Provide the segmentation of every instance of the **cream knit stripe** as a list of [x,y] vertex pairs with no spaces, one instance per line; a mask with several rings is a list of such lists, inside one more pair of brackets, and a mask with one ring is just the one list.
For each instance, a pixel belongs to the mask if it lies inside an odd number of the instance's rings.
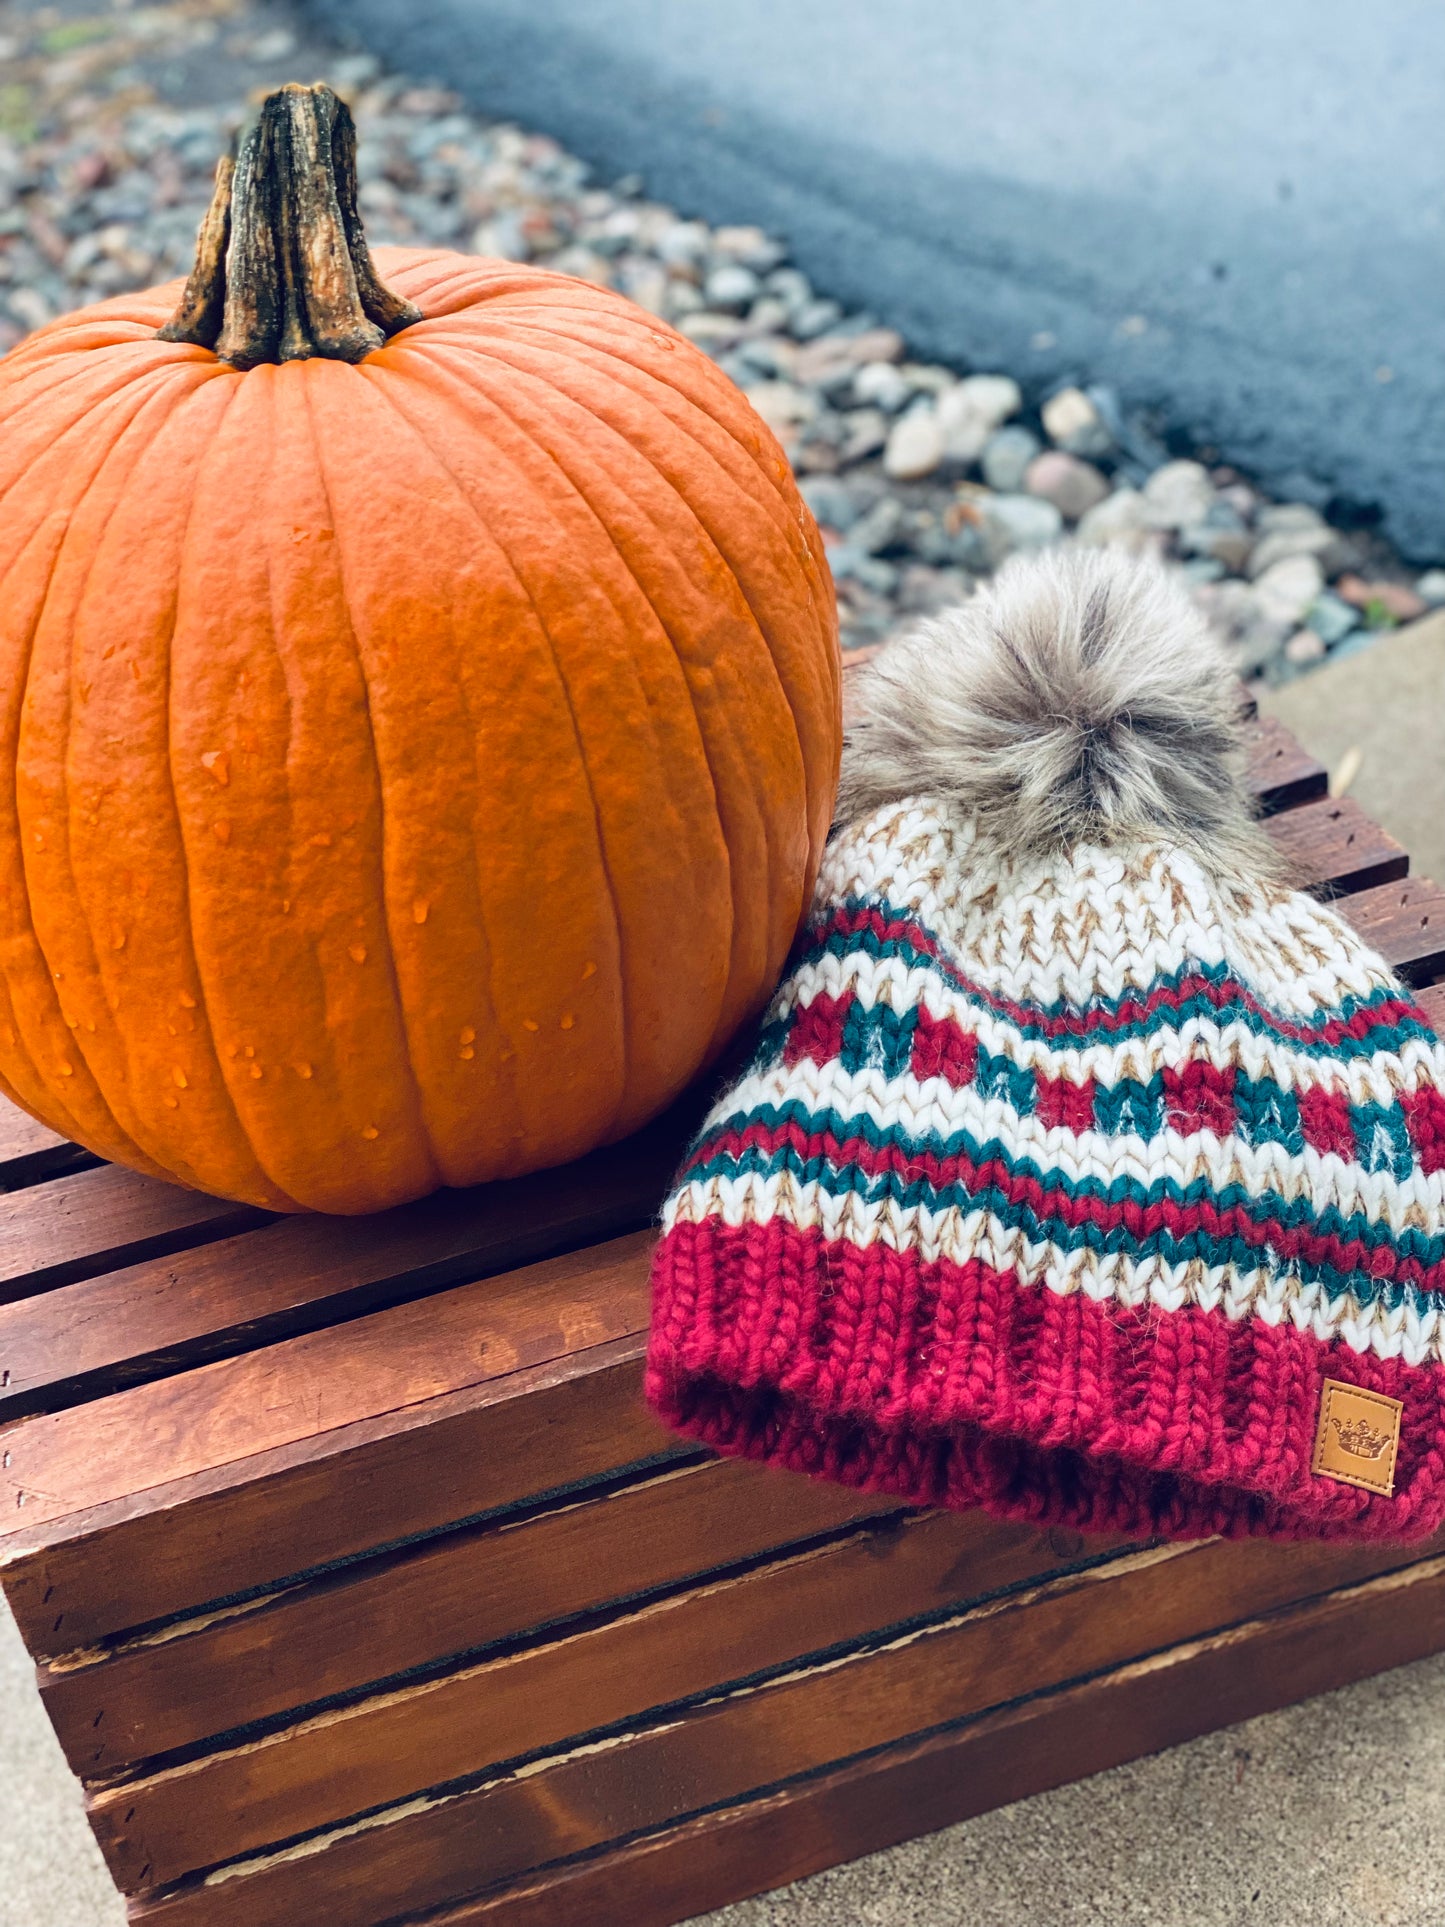
[[1153,1253],[1104,1253],[1036,1241],[990,1211],[868,1201],[855,1192],[835,1195],[786,1173],[713,1177],[684,1184],[664,1208],[664,1235],[677,1224],[711,1222],[735,1228],[780,1219],[798,1231],[864,1248],[877,1244],[930,1263],[943,1259],[960,1266],[974,1261],[1061,1296],[1080,1290],[1096,1302],[1171,1312],[1187,1308],[1307,1331],[1322,1342],[1339,1340],[1358,1353],[1401,1359],[1412,1367],[1445,1365],[1445,1307],[1411,1292],[1396,1306],[1330,1293],[1287,1270],[1270,1271],[1279,1258],[1264,1250],[1260,1269],[1244,1269],[1232,1263],[1209,1267],[1199,1259],[1180,1264]]
[[1030,1159],[1046,1177],[1054,1171],[1074,1185],[1091,1178],[1106,1189],[1118,1179],[1129,1179],[1146,1188],[1168,1178],[1182,1187],[1204,1178],[1213,1196],[1236,1184],[1252,1199],[1309,1200],[1312,1217],[1333,1206],[1346,1214],[1359,1213],[1395,1234],[1440,1219],[1445,1209],[1445,1170],[1427,1175],[1416,1165],[1406,1180],[1308,1146],[1299,1154],[1274,1141],[1256,1145],[1206,1132],[1185,1136],[1173,1128],[1147,1139],[1135,1133],[1115,1135],[1044,1125],[1035,1114],[1017,1112],[1002,1096],[984,1096],[975,1085],[955,1087],[940,1078],[887,1080],[876,1068],[851,1074],[835,1061],[821,1066],[806,1061],[748,1075],[708,1114],[704,1135],[734,1120],[744,1126],[763,1110],[799,1103],[812,1115],[804,1130],[817,1131],[820,1114],[833,1109],[846,1124],[867,1118],[906,1155],[931,1136],[945,1141],[963,1131],[981,1147],[995,1141],[1005,1144],[1012,1167]]
[[1349,994],[1366,995],[1391,977],[1336,913],[1302,893],[1214,882],[1186,853],[1156,848],[1133,853],[1128,864],[1116,853],[1085,849],[1052,860],[1011,867],[975,845],[971,827],[940,804],[912,804],[871,818],[830,845],[814,901],[819,916],[846,899],[881,900],[929,925],[966,974],[1019,1001],[1042,1002],[1147,986],[1191,957],[1209,964],[1227,963],[1271,1005],[1288,1014],[1302,1014]]
[[1051,1077],[1066,1076],[1078,1083],[1090,1075],[1107,1087],[1129,1077],[1146,1080],[1159,1068],[1174,1068],[1201,1058],[1220,1069],[1236,1066],[1252,1079],[1269,1076],[1282,1086],[1299,1090],[1314,1087],[1345,1093],[1351,1103],[1393,1103],[1401,1092],[1445,1083],[1445,1045],[1434,1039],[1407,1037],[1398,1052],[1348,1059],[1308,1053],[1236,1019],[1190,1016],[1176,1029],[1156,1014],[1146,1035],[1079,1044],[1025,1036],[1011,1020],[953,987],[936,968],[910,965],[900,958],[876,958],[861,948],[839,956],[830,954],[801,966],[787,982],[769,1012],[769,1019],[785,1018],[820,995],[839,997],[850,991],[866,1010],[881,1005],[901,1012],[920,1005],[935,1019],[953,1021],[989,1052]]

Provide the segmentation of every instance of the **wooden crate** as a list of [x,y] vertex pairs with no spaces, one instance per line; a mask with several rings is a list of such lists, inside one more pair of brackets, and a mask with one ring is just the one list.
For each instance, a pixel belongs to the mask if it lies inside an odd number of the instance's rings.
[[[663,1434],[639,1401],[652,1218],[696,1111],[687,1105],[643,1134],[559,1173],[429,1200],[364,1222],[278,1219],[109,1168],[13,1112],[0,1119],[0,1441],[6,1502],[0,1573],[107,1861],[136,1921],[155,1927],[662,1924],[1445,1645],[1445,1542],[1422,1548],[1139,1544],[923,1511],[708,1456]],[[1324,773],[1277,725],[1255,726],[1251,764],[1279,842],[1444,1015],[1445,892],[1405,879],[1406,854],[1352,804],[1327,799]]]

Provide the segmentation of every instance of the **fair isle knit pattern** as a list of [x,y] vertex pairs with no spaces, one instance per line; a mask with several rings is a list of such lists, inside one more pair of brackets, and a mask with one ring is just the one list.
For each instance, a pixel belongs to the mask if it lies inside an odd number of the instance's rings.
[[[999,862],[956,808],[923,800],[880,810],[830,846],[801,957],[770,1010],[752,1066],[710,1115],[666,1210],[656,1269],[648,1395],[670,1424],[719,1448],[904,1497],[1095,1528],[1174,1534],[1425,1535],[1445,1519],[1445,1053],[1405,991],[1330,910],[1288,889],[1213,881],[1190,854],[1163,846]],[[1394,1496],[1371,1493],[1310,1473],[1322,1381],[1328,1377],[1405,1403]]]
[[1006,1516],[1140,1534],[1421,1537],[1445,1523],[1445,1053],[1407,993],[1335,913],[1279,882],[1239,780],[1237,693],[1219,646],[1161,571],[1097,551],[1016,561],[966,604],[891,646],[860,676],[843,759],[840,812],[799,954],[766,1020],[752,1066],[712,1112],[667,1205],[655,1265],[647,1395],[666,1421],[716,1448],[928,1504],[981,1505]]

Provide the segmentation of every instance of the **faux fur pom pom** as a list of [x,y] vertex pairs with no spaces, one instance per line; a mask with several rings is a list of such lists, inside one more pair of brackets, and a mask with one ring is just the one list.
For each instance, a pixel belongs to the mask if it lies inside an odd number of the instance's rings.
[[1014,559],[966,604],[926,622],[861,671],[850,697],[838,810],[843,823],[907,796],[948,797],[976,816],[979,832],[1008,856],[1036,856],[1086,843],[1106,847],[1161,837],[1188,847],[1213,869],[1261,876],[1273,867],[1268,844],[1253,823],[1240,768],[1239,691],[1221,645],[1159,564],[1106,550],[1058,551]]

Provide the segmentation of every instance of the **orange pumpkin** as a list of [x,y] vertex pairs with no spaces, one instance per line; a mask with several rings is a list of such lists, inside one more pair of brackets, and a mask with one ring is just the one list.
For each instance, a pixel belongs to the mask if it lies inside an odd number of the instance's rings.
[[57,321],[0,361],[0,1083],[28,1111],[111,1160],[273,1208],[355,1212],[564,1160],[638,1127],[686,1085],[766,999],[805,908],[829,820],[841,737],[836,619],[820,541],[778,446],[735,388],[685,339],[615,294],[545,271],[429,250],[384,250],[377,283],[355,217],[350,116],[325,90],[288,89],[268,102],[235,170],[224,167],[180,313],[158,340],[178,287],[117,299]]

